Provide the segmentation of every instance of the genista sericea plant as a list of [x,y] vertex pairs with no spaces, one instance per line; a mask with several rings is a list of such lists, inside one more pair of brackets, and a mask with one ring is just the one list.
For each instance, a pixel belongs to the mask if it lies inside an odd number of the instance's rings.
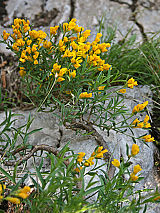
[[[144,192],[152,191],[148,189],[135,191],[133,186],[144,178],[139,176],[142,169],[139,164],[133,165],[133,169],[129,169],[132,163],[130,160],[135,157],[139,152],[139,146],[135,143],[138,139],[147,145],[148,142],[153,142],[154,138],[150,135],[145,134],[136,139],[134,136],[134,128],[141,128],[145,130],[151,127],[148,114],[144,119],[137,115],[145,111],[148,101],[136,105],[131,113],[128,112],[123,103],[125,90],[131,90],[139,84],[132,77],[127,80],[124,86],[111,88],[111,84],[116,78],[112,79],[112,67],[103,57],[110,47],[110,43],[100,43],[102,34],[98,33],[92,42],[87,39],[91,34],[91,30],[86,30],[76,24],[76,19],[72,19],[69,23],[63,23],[58,26],[50,27],[50,33],[48,34],[41,30],[34,30],[28,20],[20,19],[16,18],[12,27],[13,33],[9,34],[4,29],[1,43],[5,43],[9,49],[13,51],[18,58],[19,62],[19,76],[22,81],[24,94],[37,109],[34,115],[40,111],[51,112],[59,118],[61,124],[76,131],[79,129],[86,130],[87,134],[92,134],[96,139],[98,145],[90,156],[83,152],[76,154],[70,149],[68,144],[63,147],[59,152],[54,148],[46,144],[33,146],[28,141],[29,136],[42,129],[36,129],[29,132],[29,129],[34,117],[29,116],[27,123],[17,129],[12,126],[14,117],[19,115],[6,111],[6,118],[0,125],[1,130],[0,135],[0,153],[1,157],[0,178],[0,201],[2,206],[4,200],[13,204],[16,211],[22,210],[25,212],[93,212],[138,212],[142,209],[146,212],[148,202],[159,202],[160,196],[158,191],[144,194]],[[131,150],[127,147],[127,161],[112,158],[111,154],[106,147],[106,143],[96,130],[95,127],[99,127],[100,129],[110,131],[111,129],[129,136],[134,142]],[[32,157],[35,165],[35,172],[31,173],[26,169],[27,161]],[[22,186],[29,175],[34,185],[30,186]],[[117,168],[117,172],[114,176],[110,177],[109,172],[112,166]],[[50,167],[44,172],[44,162],[46,159],[50,160]],[[103,159],[105,163],[100,166],[96,163]],[[41,158],[40,164],[36,164],[35,158]],[[86,183],[86,176],[90,177],[89,183]],[[95,194],[94,201],[89,201]],[[106,165],[106,171],[101,167]],[[6,170],[6,166],[10,167],[10,170]],[[42,154],[37,154],[40,149]],[[133,134],[128,134],[127,130],[131,132]],[[20,138],[21,143],[17,143]],[[120,120],[116,119],[121,116]],[[97,173],[101,170],[101,174]]]

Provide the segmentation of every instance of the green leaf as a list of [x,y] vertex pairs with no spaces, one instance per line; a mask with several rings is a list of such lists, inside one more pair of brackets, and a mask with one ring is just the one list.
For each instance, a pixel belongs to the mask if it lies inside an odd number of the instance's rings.
[[105,186],[103,185],[99,186],[97,186],[88,190],[84,192],[83,196],[85,196],[94,192],[97,191],[97,192]]
[[39,179],[42,185],[42,189],[44,189],[46,184],[44,179],[43,178],[39,169],[39,168],[36,167],[36,172]]

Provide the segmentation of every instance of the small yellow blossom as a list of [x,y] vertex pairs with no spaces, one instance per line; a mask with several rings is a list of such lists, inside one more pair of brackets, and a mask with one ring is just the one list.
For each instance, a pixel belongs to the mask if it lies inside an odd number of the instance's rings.
[[38,64],[38,60],[34,60],[34,64],[37,65]]
[[6,185],[2,184],[0,184],[0,195],[3,191],[4,190],[6,189]]
[[22,189],[18,190],[18,192],[25,193],[27,193],[31,191],[31,188],[28,186],[24,186]]
[[130,78],[127,83],[129,88],[133,88],[133,86],[137,86],[138,85],[137,81],[136,81],[132,78]]
[[66,79],[62,77],[58,77],[57,82],[60,82],[65,80]]
[[136,175],[138,172],[142,170],[141,166],[138,164],[134,166],[133,173],[134,174]]
[[150,128],[151,126],[151,124],[149,123],[145,123],[144,128]]
[[142,139],[145,139],[145,142],[151,142],[155,141],[153,136],[152,138],[151,135],[145,135],[147,136],[143,136]]
[[15,195],[24,199],[25,199],[30,195],[26,193],[18,193],[20,194],[15,194]]
[[139,122],[135,128],[143,128],[144,127],[144,123],[142,121],[140,124]]
[[27,40],[27,44],[29,47],[32,42],[32,40]]
[[85,156],[85,152],[80,152],[78,153],[79,157],[84,157]]
[[26,74],[26,70],[25,72],[24,67],[20,67],[20,69],[19,73],[21,77],[24,77]]
[[141,122],[136,118],[132,123],[132,125],[136,125],[135,126],[139,123]]
[[50,27],[50,33],[51,35],[55,35],[56,34],[59,27],[60,26],[56,26],[54,27]]
[[76,70],[73,70],[73,72],[69,72],[69,77],[75,78],[76,76]]
[[10,35],[10,33],[6,33],[5,29],[3,32],[3,39],[6,40],[7,40]]
[[144,123],[147,123],[149,120],[149,116],[147,114],[144,119]]
[[105,86],[100,86],[99,85],[98,90],[104,90]]
[[84,152],[80,152],[78,153],[77,162],[80,163],[83,161],[83,156],[84,158],[85,154]]
[[126,93],[126,89],[122,89],[118,91],[121,93]]
[[148,104],[148,101],[144,102],[143,104],[139,104],[134,107],[132,112],[134,115],[134,113],[142,111]]
[[138,176],[137,176],[133,173],[131,173],[130,178],[131,181],[135,181],[138,180]]
[[92,97],[92,93],[82,92],[84,93],[81,93],[79,97],[80,99],[85,98],[91,98]]
[[85,161],[84,166],[88,167],[89,166],[93,165],[95,163],[93,161],[94,157],[90,157],[89,159]]
[[80,172],[80,169],[81,171],[83,167],[81,165],[80,167],[76,167],[74,170],[78,173]]
[[138,154],[139,152],[139,146],[137,144],[133,144],[132,147],[131,152],[132,156],[134,156]]
[[114,159],[111,163],[113,164],[111,165],[115,165],[114,166],[119,168],[120,166],[120,162],[116,159]]
[[20,204],[20,199],[13,197],[7,197],[4,199],[14,204]]

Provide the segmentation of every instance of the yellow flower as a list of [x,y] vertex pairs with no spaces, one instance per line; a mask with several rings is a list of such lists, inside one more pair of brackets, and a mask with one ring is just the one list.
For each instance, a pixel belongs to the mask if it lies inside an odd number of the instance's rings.
[[66,30],[70,30],[69,31],[73,29],[74,29],[74,28],[76,25],[76,23],[71,20],[68,25],[68,29]]
[[68,38],[66,37],[64,37],[63,40],[65,43],[68,42]]
[[18,192],[23,193],[29,193],[31,190],[32,189],[28,186],[24,186],[22,189],[18,190]]
[[6,40],[7,40],[10,35],[10,33],[6,33],[5,29],[3,32],[3,39]]
[[104,146],[100,146],[99,148],[98,146],[97,153],[100,153],[102,151],[103,147]]
[[37,50],[38,45],[33,44],[32,48],[32,52],[36,52]]
[[133,114],[137,112],[141,111],[148,105],[148,101],[144,102],[143,104],[139,104],[134,107],[132,112]]
[[135,126],[139,123],[141,122],[136,118],[132,123],[132,125],[136,125]]
[[26,199],[29,195],[30,194],[24,193],[20,192],[22,193],[15,194],[15,195],[24,199]]
[[32,40],[27,40],[27,44],[29,47],[32,42]]
[[79,97],[80,99],[85,98],[91,98],[92,97],[92,93],[82,92],[84,93],[81,93]]
[[88,38],[90,36],[91,30],[87,30],[83,32],[83,37]]
[[116,167],[120,168],[118,167],[120,167],[120,162],[116,159],[114,159],[111,163]]
[[96,153],[94,151],[91,155],[91,157],[94,157]]
[[77,157],[84,157],[85,155],[85,153],[83,152],[79,152],[78,154],[79,156]]
[[68,23],[63,23],[63,28],[64,32],[67,32],[68,30]]
[[13,197],[7,197],[4,199],[14,204],[20,204],[20,199]]
[[143,128],[144,127],[144,123],[142,122],[140,123],[138,123],[136,127],[137,128]]
[[26,60],[22,58],[20,58],[19,61],[22,61],[20,62],[25,63]]
[[105,86],[100,86],[99,85],[98,90],[104,90]]
[[118,91],[121,93],[126,93],[126,89],[122,89]]
[[15,51],[19,51],[19,48],[16,43],[13,43],[12,47]]
[[95,163],[93,161],[94,157],[90,157],[89,159],[85,161],[84,166],[88,167],[89,166],[93,165]]
[[144,129],[145,128],[150,128],[151,126],[151,124],[149,123],[145,123]]
[[147,123],[149,120],[149,116],[147,114],[144,119],[144,123]]
[[34,63],[35,65],[38,64],[38,60],[34,60]]
[[80,169],[81,171],[83,167],[81,166],[78,168],[77,166],[74,170],[78,173],[80,172]]
[[133,173],[131,173],[130,178],[131,181],[135,181],[138,180],[138,176],[137,176]]
[[133,86],[137,86],[138,85],[137,81],[136,81],[132,78],[130,78],[127,83],[129,88],[133,88]]
[[65,80],[65,78],[59,77],[58,76],[57,82],[60,82]]
[[0,184],[0,195],[3,191],[4,190],[6,189],[6,185],[2,184]]
[[19,46],[23,47],[25,44],[25,40],[24,42],[22,38],[19,39],[17,39],[16,42],[17,46]]
[[151,142],[155,141],[153,136],[152,138],[151,135],[147,135],[142,137],[142,138],[145,139],[145,142]]
[[54,27],[50,27],[50,33],[51,35],[55,35],[56,34],[59,27],[60,26],[56,26]]
[[3,198],[4,197],[0,195],[0,203],[1,201]]
[[131,153],[133,157],[134,156],[137,155],[139,152],[139,146],[137,144],[133,144],[132,147]]
[[111,65],[108,64],[104,64],[103,67],[103,69],[108,71],[111,67],[112,70]]
[[134,166],[133,173],[134,174],[136,175],[138,172],[142,170],[141,166],[138,164]]
[[64,74],[68,71],[67,68],[61,68],[58,75],[59,77],[63,77]]
[[20,67],[20,69],[19,73],[21,77],[24,77],[26,74],[26,70],[25,72],[24,67]]
[[73,72],[69,72],[69,77],[75,78],[76,76],[76,70],[73,70]]

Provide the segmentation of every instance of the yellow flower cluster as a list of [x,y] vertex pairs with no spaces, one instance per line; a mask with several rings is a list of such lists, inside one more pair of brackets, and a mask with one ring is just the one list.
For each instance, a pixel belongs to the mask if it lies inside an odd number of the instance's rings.
[[99,159],[105,157],[103,156],[104,154],[105,153],[109,151],[106,149],[103,150],[103,146],[101,146],[96,149],[95,150],[88,159],[84,159],[85,154],[84,152],[80,152],[78,153],[77,162],[80,166],[75,168],[76,173],[77,172],[81,172],[80,171],[84,166],[87,167],[91,166],[95,163],[94,162],[93,160],[95,159]]
[[134,128],[149,128],[152,126],[150,125],[152,124],[148,123],[149,119],[149,117],[150,116],[146,115],[143,122],[140,122],[139,119],[136,118],[132,123],[131,126]]
[[17,196],[17,197],[12,197],[8,196],[4,198],[1,194],[3,193],[6,188],[6,185],[2,184],[0,184],[0,202],[4,199],[14,204],[20,204],[20,200],[21,199],[17,198],[18,197],[25,199],[29,196],[31,189],[29,186],[25,186],[21,189],[20,189],[13,193],[15,194],[12,195]]
[[113,165],[118,168],[120,167],[120,162],[116,159],[115,159],[111,162],[112,164]]
[[50,27],[50,35],[56,35],[57,33],[57,29],[58,31],[59,26],[54,26],[56,27]]
[[131,155],[134,156],[138,154],[139,152],[139,146],[137,144],[133,144],[132,147],[131,151]]
[[[10,41],[13,51],[18,55],[20,68],[19,73],[21,77],[24,77],[29,71],[38,69],[44,71],[46,76],[46,70],[43,70],[44,64],[42,57],[44,60],[43,54],[45,53],[46,62],[49,62],[47,69],[48,74],[46,79],[48,80],[54,74],[58,73],[57,82],[61,82],[71,78],[75,79],[78,73],[78,68],[80,68],[85,61],[86,63],[86,68],[95,67],[95,75],[97,71],[108,71],[112,67],[101,58],[103,52],[107,52],[110,45],[109,43],[100,43],[101,33],[97,33],[97,34],[93,42],[88,42],[87,39],[91,34],[91,30],[86,30],[85,31],[83,27],[79,27],[76,23],[76,19],[73,18],[69,23],[63,23],[60,27],[58,26],[50,27],[50,31],[49,40],[46,39],[47,35],[44,31],[40,30],[31,30],[29,20],[20,19],[16,18],[12,27],[13,33],[10,35],[9,33],[3,32],[3,38],[5,42],[11,35],[11,39]],[[58,29],[63,32],[63,37],[59,40],[58,44],[55,44]],[[85,93],[80,94],[80,98],[85,98],[92,97],[92,93]],[[46,58],[47,54],[50,55],[52,52],[53,56]],[[102,87],[98,90],[103,90]],[[53,62],[49,60],[52,58]]]
[[109,151],[106,149],[103,150],[103,146],[99,146],[101,147],[97,147],[99,148],[93,152],[91,156],[92,157],[96,158],[97,159],[105,157],[102,155],[107,152]]
[[74,78],[76,77],[76,70],[71,71],[66,68],[61,68],[61,65],[58,65],[58,63],[55,63],[53,66],[53,68],[50,75],[51,77],[54,73],[54,76],[56,72],[57,74],[57,78],[58,76],[57,82],[60,82],[65,80],[66,79],[62,77],[66,74],[70,75],[68,76]]
[[99,85],[98,90],[104,90],[105,86],[100,86]]
[[91,157],[85,161],[84,166],[88,167],[94,164],[93,159],[94,161],[94,157]]
[[141,167],[138,163],[136,166],[135,164],[133,171],[130,176],[130,180],[133,181],[134,181],[138,180],[138,176],[136,176],[137,173],[143,169]]
[[15,196],[21,197],[21,198],[25,199],[29,196],[31,189],[29,186],[24,186],[23,188],[18,190],[15,194]]
[[148,101],[146,101],[142,104],[139,104],[134,107],[132,112],[133,114],[141,111],[148,105]]
[[155,141],[153,136],[152,138],[151,135],[146,135],[141,138],[144,139],[145,142],[151,142]]
[[138,85],[137,81],[136,81],[132,78],[130,78],[127,83],[129,88],[133,88],[133,87]]
[[80,94],[79,97],[80,99],[87,98],[91,98],[92,97],[92,93],[90,93],[84,92]]

